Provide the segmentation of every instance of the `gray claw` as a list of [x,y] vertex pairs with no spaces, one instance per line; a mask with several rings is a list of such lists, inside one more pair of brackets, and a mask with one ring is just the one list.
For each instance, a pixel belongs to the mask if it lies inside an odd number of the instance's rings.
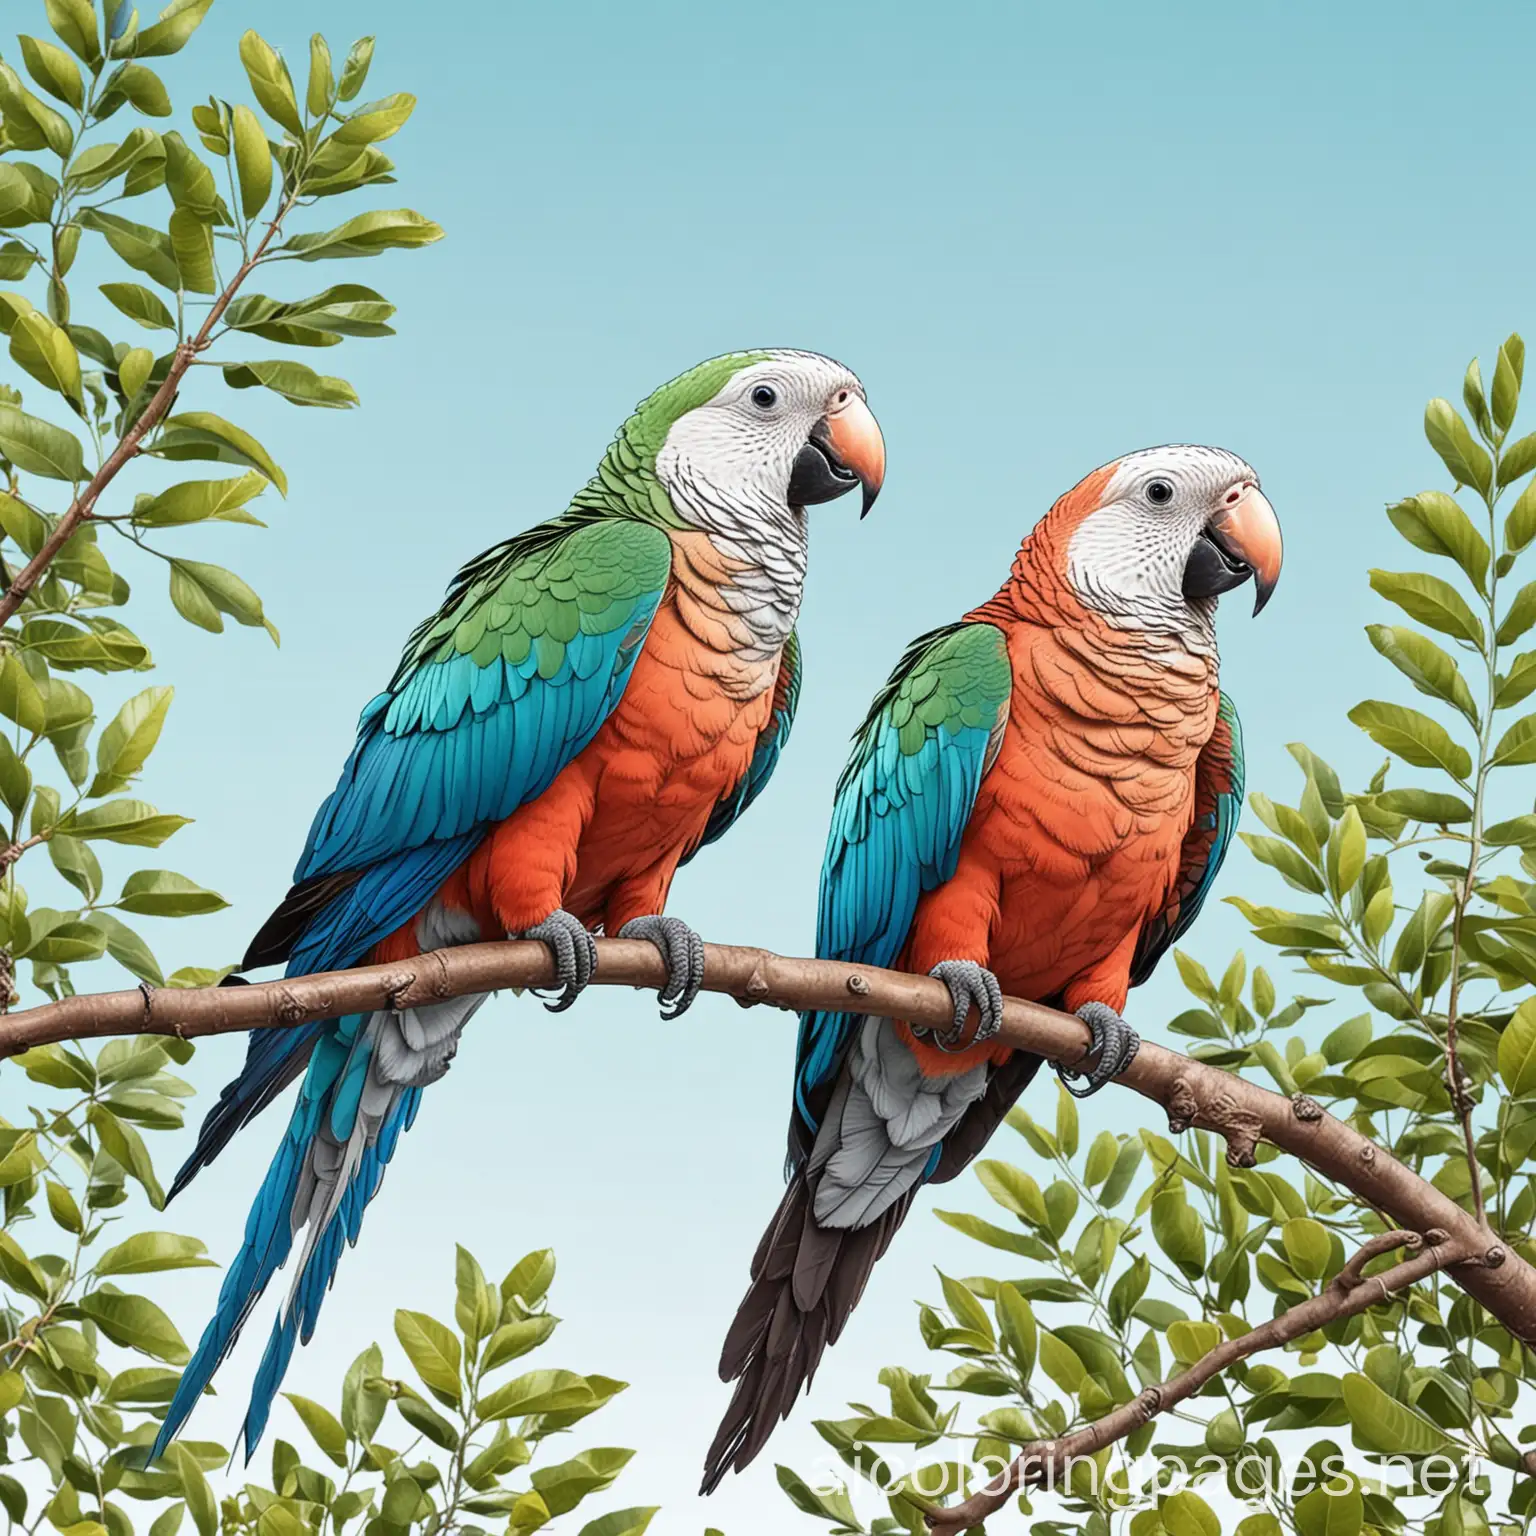
[[619,931],[618,937],[649,942],[659,950],[667,967],[668,981],[659,994],[662,1020],[671,1021],[683,1014],[696,1000],[704,979],[704,944],[700,935],[679,918],[660,915],[648,915],[629,920]]
[[549,1012],[562,1012],[569,1008],[591,981],[596,969],[597,955],[595,940],[584,924],[570,912],[557,908],[543,921],[515,937],[544,943],[549,949],[555,964],[559,995],[550,1001],[543,992],[533,988],[534,995],[543,998]]
[[[1071,1066],[1055,1063],[1055,1070],[1069,1093],[1078,1098],[1086,1098],[1096,1092],[1106,1083],[1128,1069],[1139,1050],[1140,1037],[1115,1010],[1100,1002],[1089,1002],[1077,1010],[1077,1015],[1090,1029],[1090,1046],[1078,1064]],[[1099,1060],[1090,1074],[1081,1070],[1081,1063],[1098,1053]],[[1083,1087],[1076,1087],[1067,1079],[1084,1076],[1087,1080]]]
[[[942,1050],[955,1051],[986,1042],[996,1036],[1000,1028],[1003,1005],[1001,986],[994,973],[971,960],[946,960],[934,966],[928,974],[944,982],[950,993],[954,1010],[951,1030],[941,1035],[928,1032],[933,1043]],[[968,1040],[964,1038],[966,1020],[972,1005],[978,1010],[978,1024],[974,1037]]]

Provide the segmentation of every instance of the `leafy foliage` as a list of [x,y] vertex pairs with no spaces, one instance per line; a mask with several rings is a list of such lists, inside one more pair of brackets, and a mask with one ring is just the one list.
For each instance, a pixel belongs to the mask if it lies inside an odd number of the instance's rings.
[[[1463,384],[1464,415],[1445,399],[1430,402],[1424,431],[1454,483],[1390,505],[1391,526],[1436,569],[1371,572],[1371,587],[1400,612],[1366,634],[1429,707],[1373,698],[1349,715],[1390,756],[1363,791],[1349,792],[1315,751],[1293,745],[1303,789],[1295,806],[1253,794],[1247,848],[1301,898],[1278,906],[1231,896],[1258,940],[1298,967],[1308,989],[1282,1004],[1273,976],[1238,953],[1217,978],[1187,953],[1176,960],[1193,1005],[1169,1025],[1197,1058],[1291,1095],[1305,1091],[1489,1223],[1513,1250],[1536,1260],[1536,844],[1536,815],[1518,808],[1530,780],[1510,771],[1536,763],[1536,715],[1519,713],[1536,688],[1536,651],[1516,649],[1536,623],[1536,582],[1519,583],[1522,554],[1536,538],[1536,434],[1514,437],[1525,349],[1517,335],[1500,347],[1490,390],[1473,362]],[[1016,1108],[1008,1120],[1033,1155],[1025,1167],[995,1155],[974,1169],[1002,1219],[940,1210],[938,1218],[1013,1265],[1001,1274],[939,1278],[942,1299],[919,1309],[922,1344],[950,1363],[946,1376],[889,1367],[879,1378],[889,1402],[816,1427],[838,1456],[885,1494],[889,1511],[865,1526],[846,1488],[819,1489],[783,1466],[779,1481],[793,1503],[837,1532],[922,1533],[924,1507],[982,1484],[1028,1444],[1088,1423],[1324,1287],[1364,1238],[1386,1229],[1377,1211],[1261,1144],[1255,1168],[1230,1168],[1210,1135],[1101,1132],[1083,1146],[1074,1101],[1061,1092],[1053,1127]],[[1526,1530],[1536,1508],[1529,1416],[1536,1356],[1452,1283],[1434,1280],[1219,1375],[1178,1414],[1152,1420],[1073,1470],[1037,1536],[1105,1536],[1125,1516],[1132,1536],[1218,1536],[1221,1518],[1195,1486],[1205,1481],[1248,1508],[1238,1536],[1441,1536]]]
[[[626,1385],[604,1376],[529,1365],[559,1327],[547,1304],[556,1264],[548,1249],[527,1254],[495,1285],[467,1249],[456,1252],[453,1325],[415,1311],[398,1311],[394,1328],[407,1370],[387,1374],[384,1351],[372,1344],[352,1363],[332,1407],[289,1393],[296,1441],[273,1439],[269,1485],[252,1482],[217,1493],[210,1480],[229,1459],[224,1446],[183,1439],[153,1468],[144,1460],[189,1352],[173,1319],[139,1288],[146,1276],[212,1263],[200,1241],[180,1234],[135,1228],[135,1200],[165,1204],[146,1137],[179,1126],[190,1086],[172,1071],[192,1056],[189,1042],[144,1038],[108,1042],[93,1058],[70,1046],[28,1051],[13,1064],[48,1095],[25,1126],[0,1126],[0,1185],[5,1195],[0,1247],[0,1500],[13,1528],[34,1529],[41,1519],[72,1536],[129,1536],[142,1520],[156,1536],[174,1536],[189,1517],[199,1536],[287,1536],[353,1530],[379,1536],[502,1528],[512,1536],[536,1531],[611,1487],[634,1453],[614,1447],[587,1448],[562,1455],[560,1438],[602,1408]],[[655,1510],[635,1507],[610,1512],[582,1526],[583,1536],[642,1536]]]
[[[339,195],[393,182],[393,165],[379,146],[406,125],[415,99],[403,93],[357,104],[373,56],[372,38],[356,43],[336,74],[325,39],[315,36],[302,109],[283,57],[252,31],[239,52],[258,109],[212,97],[192,109],[187,135],[167,125],[173,104],[151,61],[176,53],[192,39],[212,0],[175,0],[151,23],[125,0],[43,0],[37,19],[51,37],[22,35],[9,61],[0,57],[0,285],[0,334],[8,340],[10,375],[0,374],[0,627],[0,1008],[12,999],[15,961],[29,961],[31,982],[52,998],[73,992],[76,967],[106,955],[152,986],[205,984],[218,974],[192,967],[167,977],[128,916],[182,917],[219,909],[221,898],[172,870],[131,870],[113,898],[97,852],[102,844],[156,849],[186,822],[127,795],[161,736],[173,690],[151,686],[133,696],[98,730],[97,706],[75,675],[149,672],[151,652],[121,617],[131,588],[113,562],[121,555],[163,564],[172,606],[188,623],[218,634],[229,620],[277,635],[260,596],[232,570],[196,557],[208,524],[263,525],[251,507],[271,489],[285,497],[288,481],[265,445],[202,400],[207,390],[265,388],[301,406],[355,406],[353,387],[271,348],[332,348],[344,339],[391,336],[392,305],[371,287],[347,282],[277,300],[247,289],[253,275],[289,263],[360,257],[432,243],[441,229],[411,210],[357,212],[335,228],[289,232],[294,218]],[[236,471],[144,489],[116,504],[121,470],[157,462]],[[60,905],[37,905],[17,878],[24,855],[28,886],[45,848]],[[219,356],[223,385],[208,356],[257,343],[257,355]],[[108,279],[86,293],[73,278],[85,270]]]

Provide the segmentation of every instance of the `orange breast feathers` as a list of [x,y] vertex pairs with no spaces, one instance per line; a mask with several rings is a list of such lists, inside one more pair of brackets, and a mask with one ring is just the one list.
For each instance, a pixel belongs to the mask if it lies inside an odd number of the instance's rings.
[[[589,745],[563,769],[548,789],[493,829],[441,892],[447,905],[474,913],[486,933],[518,932],[534,925],[559,905],[612,934],[631,918],[663,910],[677,864],[698,841],[715,806],[746,774],[760,734],[770,720],[778,660],[749,666],[723,657],[696,632],[709,617],[679,583],[662,602],[618,706]],[[765,685],[749,699],[735,697],[750,670],[760,674]]]
[[[1123,1009],[1136,942],[1144,920],[1164,907],[1177,877],[1183,839],[1193,820],[1196,760],[1214,728],[1219,698],[1214,658],[1194,655],[1171,637],[1113,627],[1078,602],[1056,563],[1049,518],[1026,544],[1004,589],[970,617],[997,624],[1006,633],[1014,677],[1010,713],[996,759],[982,781],[953,879],[921,899],[902,965],[923,972],[944,958],[971,958],[994,969],[1007,992],[1042,1000],[1061,996],[1071,1009],[1093,999]],[[974,1064],[969,1052],[949,1056],[918,1044],[926,1069],[947,1074]]]

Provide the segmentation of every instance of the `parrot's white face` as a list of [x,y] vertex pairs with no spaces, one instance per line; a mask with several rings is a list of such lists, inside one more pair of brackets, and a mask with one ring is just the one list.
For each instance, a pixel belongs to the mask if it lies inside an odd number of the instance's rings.
[[1067,576],[1081,601],[1117,626],[1176,636],[1196,650],[1213,649],[1216,596],[1254,576],[1259,591],[1255,611],[1265,603],[1279,573],[1280,529],[1253,468],[1235,454],[1213,447],[1175,445],[1139,451],[1118,460],[1096,508],[1085,515],[1071,535],[1067,551]]
[[733,582],[732,601],[764,646],[776,651],[794,623],[803,586],[808,552],[806,505],[835,498],[862,485],[866,511],[883,479],[885,449],[858,378],[842,364],[813,352],[776,351],[736,372],[712,399],[676,419],[656,457],[656,473],[679,516],[746,568]]

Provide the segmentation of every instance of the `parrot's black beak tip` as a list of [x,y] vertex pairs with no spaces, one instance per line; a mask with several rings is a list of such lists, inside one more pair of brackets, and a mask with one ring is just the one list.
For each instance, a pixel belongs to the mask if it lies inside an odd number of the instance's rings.
[[[836,462],[828,447],[814,437],[800,449],[794,462],[787,491],[789,505],[803,508],[833,500],[845,494],[861,482],[859,476]],[[866,486],[866,512],[871,498]]]
[[867,481],[863,483],[860,517],[861,522],[867,516],[874,505],[879,493],[879,487],[872,485]]

